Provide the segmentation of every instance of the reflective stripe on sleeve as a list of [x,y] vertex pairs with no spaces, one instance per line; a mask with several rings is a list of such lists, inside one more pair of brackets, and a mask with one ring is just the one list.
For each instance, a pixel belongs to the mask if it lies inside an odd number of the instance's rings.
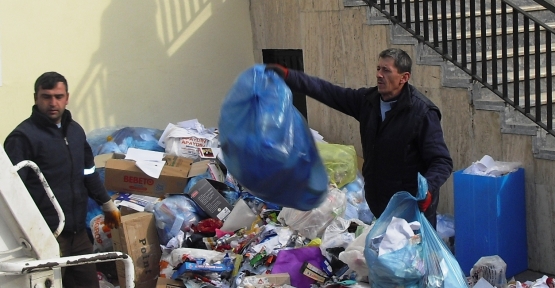
[[95,171],[95,166],[92,166],[94,167],[84,169],[84,173],[85,177],[86,175],[90,175],[94,173]]

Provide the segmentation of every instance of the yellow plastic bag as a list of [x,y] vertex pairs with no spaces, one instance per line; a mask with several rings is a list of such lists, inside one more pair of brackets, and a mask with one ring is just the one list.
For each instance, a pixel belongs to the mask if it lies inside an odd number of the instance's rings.
[[356,179],[357,167],[357,163],[356,152],[353,145],[332,144],[328,143],[318,142],[317,145],[318,150],[327,172],[330,182],[340,188]]

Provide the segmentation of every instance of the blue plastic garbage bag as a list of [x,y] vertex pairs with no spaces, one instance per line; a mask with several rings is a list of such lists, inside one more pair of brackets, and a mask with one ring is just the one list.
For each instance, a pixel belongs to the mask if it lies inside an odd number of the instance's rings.
[[158,129],[139,127],[124,127],[114,131],[110,128],[99,129],[91,132],[88,137],[88,140],[95,155],[110,153],[119,153],[126,154],[129,148],[134,148],[152,151],[164,152],[164,148],[159,145],[158,141],[163,131]]
[[[90,224],[92,219],[93,219],[97,216],[103,213],[102,209],[100,205],[96,203],[96,201],[89,197],[88,200],[87,207],[86,222],[87,226],[86,227],[87,231],[91,237],[93,237],[91,229],[89,224]],[[98,172],[101,182],[104,183],[105,179],[105,169],[103,168],[97,168],[96,171]],[[112,191],[107,191],[109,196],[112,196],[116,193]]]
[[316,207],[324,200],[327,193],[328,177],[308,126],[304,119],[292,103],[292,93],[283,80],[274,71],[264,71],[265,65],[256,65],[239,75],[222,104],[219,122],[220,142],[225,163],[231,175],[252,194],[262,199],[281,206],[306,211]]
[[[109,127],[106,127],[95,129],[87,133],[87,141],[91,147],[94,156],[99,155],[100,147],[104,145],[108,142],[108,138],[110,135],[118,130],[123,128],[123,126],[113,126]],[[115,148],[118,145],[114,145]]]
[[374,218],[374,216],[371,211],[365,198],[364,181],[360,172],[358,172],[354,181],[351,182],[344,186],[342,190],[346,191],[347,203],[347,210],[345,214],[350,216],[350,218],[347,217],[344,219],[357,218],[363,222],[370,225]]
[[[392,198],[383,214],[376,221],[374,226],[367,235],[364,253],[369,270],[369,281],[372,288],[397,287],[425,287],[429,288],[452,287],[469,287],[462,270],[451,252],[428,221],[424,214],[419,211],[417,201],[425,198],[428,189],[426,180],[422,175],[418,175],[419,183],[419,190],[416,197],[405,191],[398,192]],[[421,225],[420,230],[414,232],[421,235],[421,243],[409,244],[398,250],[384,254],[379,256],[374,241],[384,234],[393,217],[402,218],[409,222],[418,221]]]

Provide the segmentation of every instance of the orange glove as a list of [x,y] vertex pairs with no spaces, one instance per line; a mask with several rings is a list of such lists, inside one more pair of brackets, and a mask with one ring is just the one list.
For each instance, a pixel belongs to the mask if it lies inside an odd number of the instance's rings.
[[119,209],[117,208],[112,200],[110,200],[102,205],[102,209],[104,214],[104,225],[109,227],[111,229],[118,229],[121,223],[121,215]]
[[418,201],[418,205],[421,212],[425,212],[428,208],[430,205],[432,201],[432,196],[430,192],[428,191],[426,195],[426,198],[422,200]]

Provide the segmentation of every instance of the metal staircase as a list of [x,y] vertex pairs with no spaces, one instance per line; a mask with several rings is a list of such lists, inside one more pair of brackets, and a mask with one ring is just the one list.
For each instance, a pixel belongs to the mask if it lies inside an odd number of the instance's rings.
[[472,97],[472,103],[476,109],[499,111],[502,116],[502,132],[535,136],[534,141],[534,157],[555,160],[555,131],[553,125],[555,87],[553,86],[555,66],[555,5],[542,0],[398,0],[344,0],[344,7],[370,5],[369,24],[392,24],[392,43],[397,44],[418,44],[418,64],[438,65],[442,67],[442,85],[449,87],[462,87],[470,89]]

